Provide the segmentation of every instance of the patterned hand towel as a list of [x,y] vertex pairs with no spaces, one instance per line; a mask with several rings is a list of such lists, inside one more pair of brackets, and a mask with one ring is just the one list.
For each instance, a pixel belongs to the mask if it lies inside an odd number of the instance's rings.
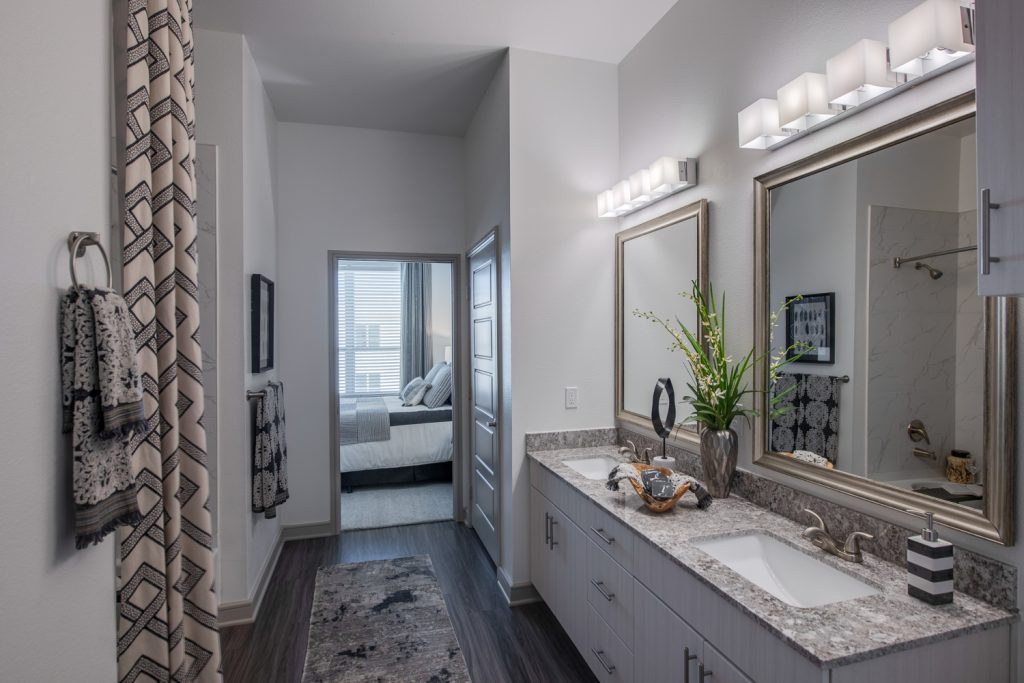
[[115,292],[106,288],[71,288],[64,295],[61,305],[61,355],[63,431],[72,434],[73,478],[76,547],[81,549],[98,542],[122,524],[136,524],[140,518],[128,442],[133,432],[147,427],[143,409],[141,381],[128,309],[123,299]]
[[[708,509],[714,500],[702,483],[692,477],[675,472],[673,472],[670,477],[673,485],[677,490],[680,485],[688,483],[691,487],[687,493],[693,493],[697,499],[697,508],[702,509]],[[609,473],[606,488],[613,491],[618,491],[621,483],[627,479],[631,479],[644,489],[643,481],[639,470],[630,463],[624,463],[619,465]]]
[[258,399],[256,409],[256,435],[253,451],[253,475],[252,508],[253,512],[263,512],[266,518],[276,518],[276,507],[284,503],[289,497],[287,471],[287,455],[285,437],[285,418],[283,392],[283,383],[273,382],[267,385],[264,395]]
[[808,451],[823,458],[831,463],[835,463],[838,454],[841,378],[832,376],[797,373],[780,373],[772,393],[782,398],[778,405],[782,412],[773,417],[771,423],[771,445],[773,450],[780,452]]

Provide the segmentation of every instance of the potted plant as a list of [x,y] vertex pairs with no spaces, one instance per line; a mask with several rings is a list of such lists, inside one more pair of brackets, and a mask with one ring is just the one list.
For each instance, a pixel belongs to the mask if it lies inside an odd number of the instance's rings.
[[[748,421],[758,413],[745,405],[744,398],[756,392],[749,387],[747,374],[765,356],[755,357],[752,348],[738,362],[726,351],[725,296],[718,302],[710,285],[708,296],[704,296],[697,282],[693,280],[690,294],[680,293],[696,307],[699,330],[691,330],[675,316],[674,324],[650,311],[634,310],[634,315],[660,325],[672,336],[670,349],[684,353],[690,380],[686,385],[690,393],[681,399],[692,406],[693,411],[684,422],[700,424],[700,455],[707,487],[712,496],[722,498],[729,496],[737,460],[737,434],[732,428],[734,420],[742,417]],[[769,344],[769,387],[774,387],[781,369],[799,358],[806,349],[798,344],[772,351],[773,344]],[[790,405],[778,406],[796,386],[791,386],[769,397],[770,417],[775,417],[790,409]],[[775,326],[788,305],[800,297],[788,300],[771,315],[770,326],[773,340]]]

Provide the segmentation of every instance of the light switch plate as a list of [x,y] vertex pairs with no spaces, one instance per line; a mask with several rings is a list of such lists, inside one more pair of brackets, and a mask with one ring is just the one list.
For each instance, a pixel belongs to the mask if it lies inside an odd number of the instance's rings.
[[579,406],[579,391],[577,387],[565,387],[565,409],[577,409]]

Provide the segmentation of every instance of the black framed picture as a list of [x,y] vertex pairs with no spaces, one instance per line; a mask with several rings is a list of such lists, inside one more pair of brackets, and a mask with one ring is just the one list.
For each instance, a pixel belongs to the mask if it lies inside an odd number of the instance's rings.
[[251,277],[251,371],[256,374],[264,372],[274,367],[274,283],[264,276],[254,273]]
[[[835,364],[835,292],[831,293],[807,294],[798,297],[794,295],[786,298],[790,303],[786,310],[786,336],[787,358],[800,363]],[[792,348],[799,343],[804,350],[803,354]]]

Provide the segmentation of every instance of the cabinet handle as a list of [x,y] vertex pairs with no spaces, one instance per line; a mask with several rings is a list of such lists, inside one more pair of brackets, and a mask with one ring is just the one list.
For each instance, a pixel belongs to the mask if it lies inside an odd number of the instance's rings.
[[990,197],[991,193],[990,188],[980,189],[979,214],[978,218],[979,224],[979,250],[978,259],[982,276],[991,273],[991,263],[999,262],[999,258],[991,256],[991,229],[990,210],[1000,208],[1000,204],[991,202]]
[[696,654],[690,654],[689,647],[684,647],[684,683],[690,683],[690,661],[698,659]]
[[591,527],[591,531],[606,544],[611,545],[615,541],[614,537],[609,537],[605,535],[603,528],[597,528]]
[[551,535],[550,524],[551,518],[549,513],[545,512],[545,545],[550,546]]
[[592,648],[592,652],[598,660],[602,666],[608,674],[612,674],[615,670],[615,666],[610,664],[606,662],[603,656],[605,651]]
[[598,581],[595,579],[591,579],[592,584],[604,598],[608,601],[612,601],[614,597],[614,593],[610,593],[605,590],[603,582]]
[[554,546],[558,545],[558,542],[554,540],[554,526],[559,523],[552,517],[550,522],[551,530],[549,545],[549,549],[553,550]]
[[711,677],[713,672],[710,670],[706,670],[703,663],[701,663],[698,670],[699,676],[699,683],[703,683],[704,679],[707,677]]

